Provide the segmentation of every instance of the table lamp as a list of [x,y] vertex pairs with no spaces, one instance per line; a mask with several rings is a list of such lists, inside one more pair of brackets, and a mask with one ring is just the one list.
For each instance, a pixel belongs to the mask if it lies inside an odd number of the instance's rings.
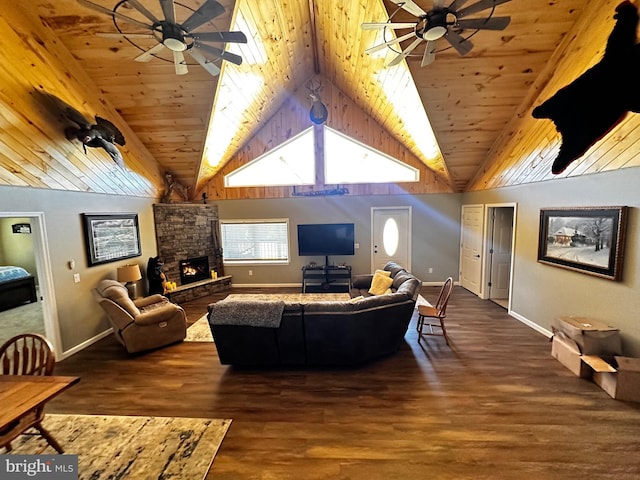
[[135,282],[139,281],[142,277],[139,265],[135,264],[131,265],[125,265],[117,268],[117,278],[118,282],[125,283],[125,287],[126,287],[130,298],[134,300],[137,296],[137,285]]

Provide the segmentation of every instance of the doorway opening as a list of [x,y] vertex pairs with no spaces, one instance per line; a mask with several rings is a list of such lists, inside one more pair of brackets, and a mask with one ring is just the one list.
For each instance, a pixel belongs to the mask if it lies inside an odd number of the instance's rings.
[[510,311],[511,305],[512,275],[514,247],[514,239],[516,208],[516,204],[498,204],[496,205],[486,205],[486,229],[485,241],[486,249],[484,270],[485,274],[486,298]]
[[[34,277],[37,295],[37,302],[18,306],[8,311],[12,317],[21,317],[33,320],[33,325],[26,328],[44,334],[53,346],[57,359],[62,359],[63,355],[58,322],[49,252],[43,212],[0,212],[0,220],[5,224],[11,224],[14,219],[19,219],[21,223],[30,225],[21,230],[25,233],[12,234],[3,241],[7,243],[14,241],[12,235],[29,235],[28,242],[23,238],[21,243],[24,249],[21,256],[13,255],[9,257],[5,256],[0,263],[20,263],[27,266],[26,270]],[[28,333],[19,324],[13,334]],[[30,310],[23,312],[17,309]],[[21,327],[23,331],[19,331]]]

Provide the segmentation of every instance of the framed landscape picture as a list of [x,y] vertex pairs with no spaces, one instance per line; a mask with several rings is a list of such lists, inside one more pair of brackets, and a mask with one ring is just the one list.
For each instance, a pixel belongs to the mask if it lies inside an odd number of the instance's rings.
[[618,206],[614,207],[589,207],[541,209],[540,214],[538,257],[539,262],[573,270],[613,280],[620,280],[622,273],[627,213],[628,207]]
[[82,214],[85,238],[88,265],[92,266],[112,262],[123,259],[141,256],[141,251],[138,220],[138,215],[134,213],[126,213],[122,214]]

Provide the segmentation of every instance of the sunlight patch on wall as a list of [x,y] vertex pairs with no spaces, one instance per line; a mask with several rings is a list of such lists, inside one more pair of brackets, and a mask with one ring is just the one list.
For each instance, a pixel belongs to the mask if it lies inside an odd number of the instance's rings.
[[[264,78],[256,66],[266,64],[267,56],[263,43],[253,22],[250,18],[250,12],[246,13],[238,9],[231,30],[244,32],[247,37],[247,44],[226,44],[226,50],[241,56],[243,60],[241,66],[223,60],[215,103],[213,107],[203,154],[206,163],[211,167],[216,167],[223,161],[228,150],[238,148],[234,143],[238,125],[255,120],[247,117],[247,113],[260,94],[265,82]],[[246,2],[242,2],[241,7],[248,8]]]
[[[388,100],[392,105],[396,113],[403,121],[405,129],[428,161],[439,160],[442,156],[441,151],[416,87],[404,60],[402,63],[396,66],[382,69],[373,76],[375,80],[383,90]],[[396,54],[388,50],[388,55],[396,56]]]
[[237,126],[242,123],[245,110],[250,107],[263,86],[263,80],[262,76],[245,72],[237,76],[238,67],[232,64],[226,64],[222,71],[219,88],[205,144],[204,155],[209,165],[214,167],[220,163],[237,131]]

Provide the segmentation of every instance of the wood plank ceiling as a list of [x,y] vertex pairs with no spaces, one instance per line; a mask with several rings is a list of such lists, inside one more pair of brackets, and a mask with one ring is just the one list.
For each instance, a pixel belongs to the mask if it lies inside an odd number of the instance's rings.
[[[141,51],[125,40],[100,37],[98,33],[116,31],[110,17],[86,8],[73,0],[31,0],[30,11],[42,19],[95,84],[108,103],[114,107],[164,170],[169,170],[194,193],[206,184],[294,94],[306,94],[308,80],[319,77],[345,94],[366,116],[360,123],[372,119],[405,146],[456,191],[466,190],[509,124],[534,102],[530,90],[586,7],[585,0],[514,0],[496,8],[496,15],[511,16],[511,24],[502,32],[481,31],[473,37],[474,49],[464,58],[440,41],[434,64],[420,68],[422,48],[406,62],[438,141],[442,157],[429,159],[417,146],[402,115],[394,110],[392,97],[404,94],[392,67],[385,69],[383,60],[363,52],[376,42],[376,33],[361,30],[361,22],[384,21],[398,6],[387,0],[240,0],[220,0],[226,11],[200,30],[230,30],[236,17],[245,23],[250,46],[261,49],[262,61],[248,59],[233,72],[239,82],[243,75],[257,75],[262,86],[251,100],[243,103],[217,97],[223,76],[213,77],[192,61],[187,75],[176,76],[173,63],[154,59],[148,63],[132,61]],[[211,111],[217,103],[233,110],[238,103],[232,139],[220,139],[230,144],[217,167],[209,167],[203,160]],[[203,0],[181,0],[175,4],[177,18],[186,18]],[[162,17],[158,0],[140,0],[153,14]],[[416,17],[400,11],[393,21],[410,21]],[[117,0],[93,0],[111,10]],[[414,0],[425,10],[433,6],[431,0]],[[349,122],[344,122],[343,132],[350,134]],[[610,18],[612,11],[602,15]]]

